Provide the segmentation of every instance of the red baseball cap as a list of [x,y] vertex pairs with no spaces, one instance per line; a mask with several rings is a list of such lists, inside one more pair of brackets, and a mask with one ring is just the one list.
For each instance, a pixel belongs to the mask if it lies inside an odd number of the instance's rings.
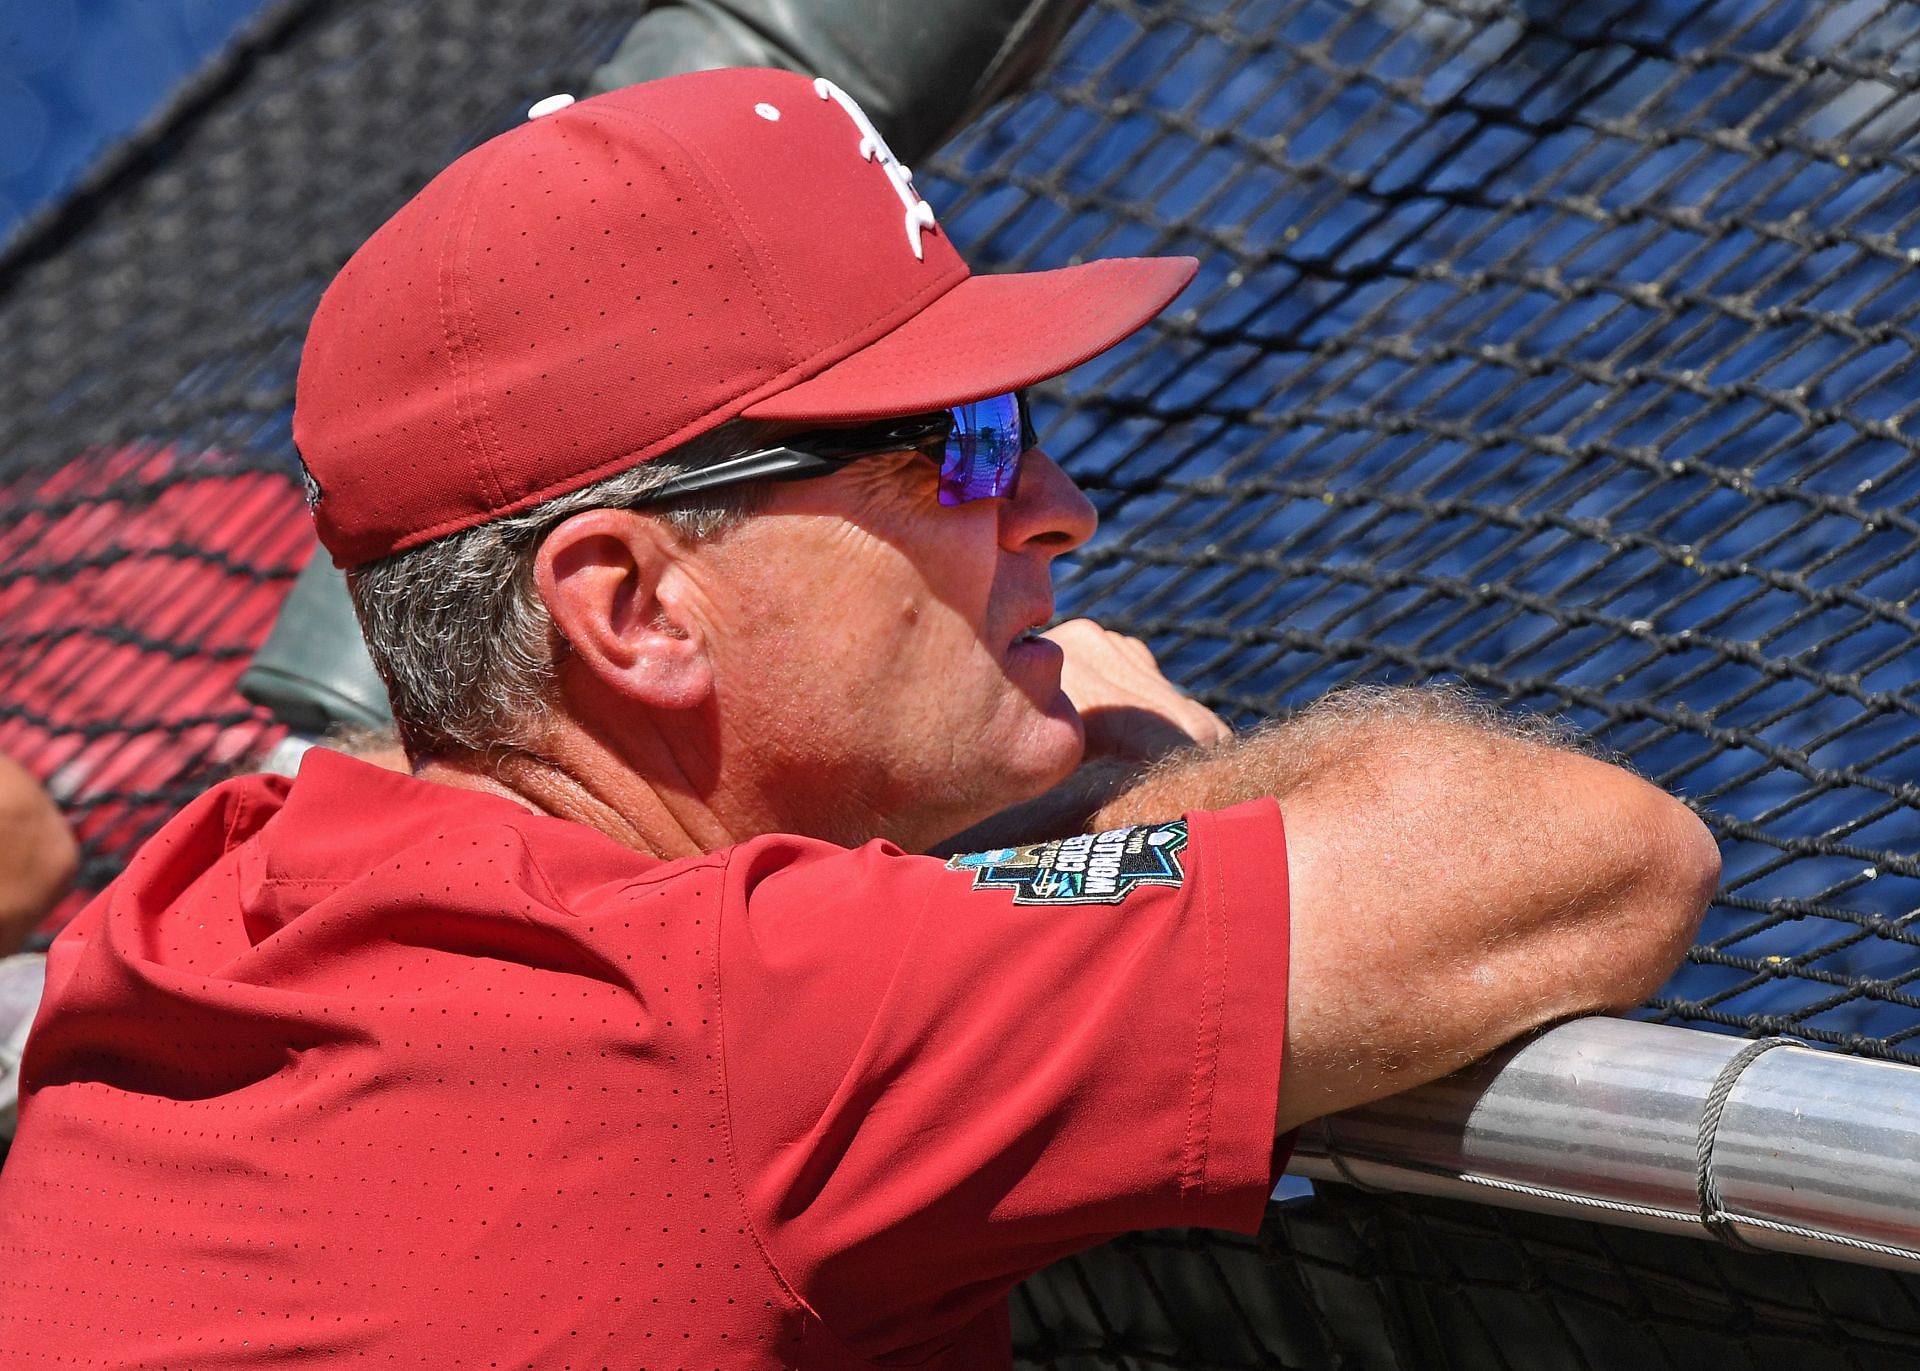
[[360,564],[538,504],[661,453],[736,417],[824,424],[924,412],[1003,393],[1061,373],[1104,351],[1154,317],[1194,275],[1192,258],[1112,259],[1041,273],[974,277],[860,109],[831,83],[772,69],[697,72],[631,87],[543,114],[466,154],[435,178],[356,252],[320,300],[300,363],[294,424],[321,540],[341,567]]

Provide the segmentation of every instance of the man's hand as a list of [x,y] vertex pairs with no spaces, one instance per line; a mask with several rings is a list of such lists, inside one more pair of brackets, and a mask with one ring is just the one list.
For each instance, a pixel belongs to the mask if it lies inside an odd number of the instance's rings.
[[1143,641],[1108,630],[1089,619],[1075,619],[1061,624],[1041,635],[1063,648],[1062,688],[1080,713],[1086,730],[1086,761],[1113,758],[1136,763],[1147,763],[1183,746],[1221,744],[1233,735],[1222,719],[1178,690],[1161,672],[1151,651]]

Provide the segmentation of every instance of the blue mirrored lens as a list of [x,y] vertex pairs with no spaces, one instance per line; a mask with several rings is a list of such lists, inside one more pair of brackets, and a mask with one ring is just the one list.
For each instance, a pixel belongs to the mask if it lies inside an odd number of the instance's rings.
[[939,500],[949,507],[977,499],[1009,496],[1014,493],[1027,440],[1019,396],[1011,393],[952,408],[953,425],[946,444],[939,485]]

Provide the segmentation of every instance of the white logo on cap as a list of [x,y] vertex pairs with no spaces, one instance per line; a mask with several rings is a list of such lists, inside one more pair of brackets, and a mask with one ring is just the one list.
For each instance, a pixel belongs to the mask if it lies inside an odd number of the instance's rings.
[[855,123],[861,135],[859,151],[863,159],[877,162],[886,173],[892,186],[906,208],[905,226],[910,244],[917,259],[924,260],[921,238],[923,229],[936,227],[935,215],[931,206],[919,196],[912,184],[912,172],[898,161],[884,139],[852,97],[828,79],[824,77],[815,79],[814,88],[820,99],[831,99],[840,105]]

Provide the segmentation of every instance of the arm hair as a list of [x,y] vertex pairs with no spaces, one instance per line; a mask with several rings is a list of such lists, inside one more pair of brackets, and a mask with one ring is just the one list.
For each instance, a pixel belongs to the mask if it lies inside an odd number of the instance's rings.
[[1171,756],[1101,808],[1094,819],[1099,829],[1155,821],[1271,795],[1279,799],[1287,831],[1291,936],[1286,1059],[1277,1122],[1279,1129],[1438,1077],[1527,1031],[1571,1015],[1630,1007],[1655,990],[1685,952],[1718,878],[1718,854],[1711,835],[1684,805],[1624,769],[1578,749],[1575,735],[1559,726],[1501,715],[1459,691],[1368,689],[1343,691],[1290,718],[1219,747]]

